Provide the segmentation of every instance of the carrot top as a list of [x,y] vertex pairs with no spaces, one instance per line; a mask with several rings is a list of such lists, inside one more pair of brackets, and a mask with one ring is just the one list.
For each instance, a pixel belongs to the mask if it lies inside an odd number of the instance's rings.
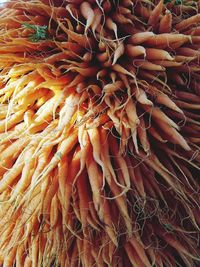
[[[175,5],[179,5],[182,4],[182,0],[176,0],[175,3]],[[172,1],[170,0],[164,0],[164,4],[170,3]]]
[[34,30],[35,32],[29,36],[29,40],[33,42],[37,42],[41,40],[45,40],[48,39],[47,27],[45,24],[44,26],[28,24],[29,23],[22,23],[23,27],[25,27],[25,28]]

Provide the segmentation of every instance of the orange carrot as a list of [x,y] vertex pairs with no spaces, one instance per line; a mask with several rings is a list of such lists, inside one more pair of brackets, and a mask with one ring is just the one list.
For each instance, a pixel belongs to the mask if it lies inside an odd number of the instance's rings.
[[133,35],[133,36],[129,38],[129,42],[133,44],[140,44],[146,42],[147,40],[151,40],[151,39],[155,34],[152,32],[139,32],[141,33],[137,33]]
[[172,43],[179,42],[186,43],[184,42],[190,41],[191,37],[187,35],[182,34],[164,33],[162,34],[160,34],[149,37],[145,42],[147,45],[156,46],[162,46],[162,48],[166,47],[170,47]]
[[186,29],[192,25],[196,24],[200,22],[200,14],[196,14],[198,15],[195,15],[183,20],[182,21],[175,25],[175,29],[179,31],[182,31]]
[[148,61],[142,60],[137,59],[139,60],[134,60],[133,63],[134,66],[142,69],[156,71],[165,71],[165,68],[163,66],[152,63]]
[[165,15],[161,18],[159,26],[159,33],[170,33],[172,28],[172,15],[170,11],[168,10],[166,10],[165,13]]
[[115,65],[117,61],[124,53],[124,46],[122,42],[117,48],[114,53],[114,57],[113,60],[112,65]]
[[160,49],[150,48],[146,48],[146,58],[149,60],[171,60],[169,61],[173,60],[173,58],[167,51]]
[[146,56],[146,51],[144,47],[142,46],[136,46],[128,44],[126,47],[126,52],[128,56],[136,57],[138,56],[142,56],[140,55]]
[[116,22],[115,24],[111,18],[107,18],[106,21],[106,25],[108,28],[108,29],[113,31],[115,35],[115,37],[118,41],[117,28]]
[[161,13],[162,15],[163,5],[163,0],[160,0],[160,1],[155,7],[151,13],[148,21],[148,25],[151,25],[154,29],[155,27],[155,25],[156,27],[159,21]]
[[88,28],[91,26],[95,16],[93,9],[92,10],[91,5],[87,2],[82,2],[82,4],[80,6],[80,10],[82,14],[86,20],[86,25],[85,32],[87,32]]

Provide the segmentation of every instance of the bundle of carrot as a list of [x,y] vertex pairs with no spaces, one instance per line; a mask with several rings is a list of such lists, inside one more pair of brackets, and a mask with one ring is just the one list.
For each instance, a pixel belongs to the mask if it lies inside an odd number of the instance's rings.
[[125,0],[118,1],[110,0],[11,0],[0,6],[0,265],[4,267],[40,267],[58,266],[63,267],[107,267],[153,267],[199,266],[200,214],[199,188],[200,160],[200,19],[200,1],[191,0],[173,1]]

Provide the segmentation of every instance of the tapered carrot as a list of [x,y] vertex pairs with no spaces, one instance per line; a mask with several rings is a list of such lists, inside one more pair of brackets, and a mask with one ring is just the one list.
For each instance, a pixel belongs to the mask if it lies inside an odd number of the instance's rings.
[[16,249],[17,251],[16,245],[15,247],[11,249],[11,251],[7,254],[9,255],[6,255],[4,259],[3,266],[8,267],[12,267],[13,265],[14,260],[16,256]]
[[137,254],[138,255],[145,266],[146,267],[151,267],[151,265],[148,258],[146,254],[141,240],[138,240],[138,236],[137,239],[134,237],[132,237],[129,242],[131,243],[131,244],[134,248]]
[[139,266],[141,267],[145,267],[145,265],[141,260],[134,249],[133,248],[130,243],[126,242],[128,243],[125,243],[125,250],[127,254],[132,265],[132,266],[139,267]]
[[200,22],[200,14],[199,14],[192,16],[184,20],[183,20],[177,24],[175,25],[175,29],[179,31],[182,31],[186,29],[192,25],[196,24]]
[[75,32],[70,30],[66,30],[66,32],[68,36],[71,40],[68,41],[71,41],[72,40],[78,43],[78,44],[84,48],[88,48],[88,49],[93,47],[94,45],[94,44],[93,40],[89,37],[85,36],[81,34],[75,33]]
[[82,2],[82,4],[80,6],[80,10],[82,14],[86,20],[86,25],[85,32],[87,32],[88,28],[91,26],[95,16],[94,12],[91,6],[88,2]]
[[143,55],[141,56],[146,56],[146,51],[144,47],[142,46],[137,45],[139,46],[133,46],[135,45],[128,44],[125,49],[126,52],[128,56],[136,57],[139,56]]
[[150,48],[146,48],[146,58],[149,60],[169,60],[169,61],[173,60],[173,57],[166,51],[162,49]]
[[92,31],[95,37],[96,33],[95,32],[97,31],[101,21],[103,15],[102,11],[98,8],[95,8],[97,9],[94,9],[94,13],[95,15],[91,25]]
[[22,244],[18,246],[16,254],[16,267],[22,267],[24,262],[25,255],[24,254],[25,249],[24,244]]
[[163,66],[156,64],[153,63],[148,61],[142,60],[136,59],[138,60],[134,60],[133,63],[133,64],[135,67],[147,70],[158,71],[165,71],[165,68]]
[[117,48],[114,53],[114,57],[113,60],[112,65],[115,65],[117,61],[124,53],[124,46],[122,42]]
[[[103,185],[103,176],[97,165],[92,157],[88,158],[90,159],[86,159],[86,163],[89,179],[90,184],[92,189],[94,205],[97,212],[101,220],[102,218],[103,220],[103,213],[102,200],[101,193]],[[96,179],[94,181],[94,177],[95,175]]]
[[138,136],[139,138],[142,146],[145,152],[148,152],[150,148],[150,144],[147,136],[147,132],[145,123],[143,117],[140,118],[140,123],[138,127],[137,126]]
[[182,34],[164,33],[162,34],[160,34],[152,36],[146,40],[145,39],[145,43],[148,45],[155,46],[162,46],[162,48],[169,47],[172,45],[170,44],[177,42],[177,43],[180,42],[184,43],[190,41],[191,37],[187,35]]
[[141,33],[137,33],[132,36],[129,38],[129,42],[133,44],[140,44],[146,42],[147,40],[151,40],[151,39],[155,34],[152,32],[141,32],[143,33],[139,32]]
[[197,104],[200,103],[200,96],[196,96],[195,94],[187,92],[181,91],[177,91],[176,94],[176,96],[180,99],[188,101],[188,102],[192,102]]
[[0,192],[2,192],[9,186],[11,186],[15,179],[22,171],[24,163],[23,161],[24,159],[24,154],[20,156],[19,156],[15,163],[10,170],[5,173],[0,181]]
[[112,217],[111,213],[112,215],[111,209],[109,203],[107,199],[105,199],[103,205],[104,212],[103,216],[103,220],[105,224],[105,229],[108,235],[112,241],[115,246],[119,245],[118,244],[116,232],[114,228],[114,226]]
[[113,83],[109,83],[107,84],[103,87],[103,91],[107,94],[111,94],[115,92],[115,91],[122,90],[124,86],[122,81],[117,81]]
[[136,90],[135,96],[138,102],[144,105],[147,105],[151,106],[153,105],[152,101],[150,101],[147,97],[146,92],[140,88],[137,89],[139,90]]
[[176,130],[165,123],[161,121],[160,120],[159,126],[169,137],[171,139],[169,139],[172,143],[177,144],[178,144],[186,150],[188,151],[191,150],[191,149],[184,138],[183,138],[181,134],[179,134]]
[[113,21],[111,18],[107,18],[106,21],[106,25],[108,29],[113,31],[115,35],[115,37],[118,41],[117,27],[116,23],[114,22]]
[[165,14],[161,19],[159,25],[159,33],[170,33],[172,28],[172,15],[170,11],[168,10],[166,10]]
[[180,113],[183,114],[183,111],[169,98],[166,94],[162,93],[155,88],[156,87],[150,86],[149,87],[150,90],[148,92],[152,95],[156,94],[155,95],[155,101],[160,104],[165,105],[167,107]]
[[162,13],[163,7],[163,0],[160,0],[160,1],[155,7],[151,13],[148,21],[148,25],[153,26],[151,27],[155,28],[155,25],[156,27],[160,19],[160,14]]
[[52,228],[56,226],[58,222],[59,218],[59,204],[57,194],[55,194],[53,198],[52,197],[50,212],[50,223]]
[[112,139],[111,140],[111,145],[112,143],[111,149],[112,155],[115,157],[116,165],[117,168],[121,169],[122,174],[124,181],[125,184],[127,188],[127,191],[130,187],[130,178],[128,169],[125,161],[121,155],[119,153],[117,147],[118,146],[116,142]]
[[145,106],[144,109],[152,115],[152,117],[157,119],[171,126],[172,127],[173,127],[178,130],[179,130],[179,129],[178,125],[163,112],[158,108],[147,109]]

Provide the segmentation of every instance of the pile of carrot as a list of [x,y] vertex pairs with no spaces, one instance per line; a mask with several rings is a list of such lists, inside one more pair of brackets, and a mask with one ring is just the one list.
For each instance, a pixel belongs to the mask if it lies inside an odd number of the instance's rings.
[[153,267],[192,267],[199,266],[200,214],[199,184],[200,169],[200,2],[193,0],[172,1],[156,0],[120,0],[86,0],[50,0],[9,0],[0,7],[0,266],[9,267],[48,267],[53,266],[68,267],[107,267]]

